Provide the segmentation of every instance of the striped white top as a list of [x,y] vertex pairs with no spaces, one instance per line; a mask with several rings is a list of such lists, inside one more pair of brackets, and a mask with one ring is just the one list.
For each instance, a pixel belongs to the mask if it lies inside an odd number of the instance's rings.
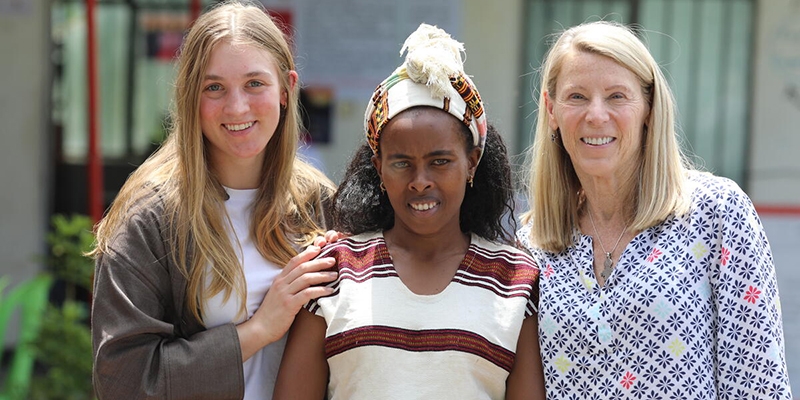
[[325,349],[330,369],[329,399],[355,399],[464,398],[503,399],[505,394],[505,381],[513,365],[518,337],[524,318],[535,314],[537,300],[534,294],[539,271],[531,257],[518,249],[489,242],[475,235],[452,281],[443,291],[434,295],[419,295],[410,291],[398,277],[382,233],[370,233],[347,238],[324,248],[320,257],[336,257],[340,277],[329,285],[336,289],[332,295],[310,302],[306,308],[325,318],[327,325]]

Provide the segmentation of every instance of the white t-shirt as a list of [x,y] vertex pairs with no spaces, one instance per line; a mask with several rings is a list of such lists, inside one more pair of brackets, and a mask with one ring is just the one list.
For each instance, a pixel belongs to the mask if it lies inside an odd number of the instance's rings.
[[[233,227],[233,233],[228,226],[228,234],[234,249],[243,267],[247,290],[246,303],[246,319],[238,313],[240,305],[239,298],[235,292],[223,303],[224,295],[220,293],[205,302],[204,324],[209,328],[233,322],[238,324],[250,318],[259,307],[272,283],[281,270],[279,266],[263,258],[256,248],[250,234],[251,206],[257,194],[257,189],[239,190],[225,188],[230,198],[224,203]],[[245,390],[244,400],[271,399],[278,370],[285,346],[286,335],[279,341],[269,344],[243,363]]]

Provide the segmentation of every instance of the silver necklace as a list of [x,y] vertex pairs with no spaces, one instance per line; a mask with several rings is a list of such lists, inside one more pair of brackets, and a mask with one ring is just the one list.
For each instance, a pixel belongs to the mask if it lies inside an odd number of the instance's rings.
[[597,240],[600,245],[602,250],[606,257],[604,264],[604,268],[601,274],[602,278],[606,280],[613,270],[612,254],[616,249],[619,244],[624,233],[627,229],[627,224],[624,228],[620,234],[619,238],[610,252],[606,251],[603,245],[601,240],[593,218],[591,210],[587,209]]

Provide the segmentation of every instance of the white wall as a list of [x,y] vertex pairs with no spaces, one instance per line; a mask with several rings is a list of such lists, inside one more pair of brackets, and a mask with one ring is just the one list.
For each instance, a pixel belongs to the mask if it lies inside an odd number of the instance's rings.
[[479,90],[484,101],[489,122],[495,126],[504,138],[511,154],[517,154],[523,150],[516,148],[516,140],[519,122],[520,109],[517,105],[523,83],[521,72],[523,48],[523,0],[507,0],[492,2],[481,0],[462,0],[464,6],[463,13],[462,38],[467,50],[467,57],[465,63],[465,71],[474,77],[474,81]]
[[761,218],[770,243],[773,254],[781,304],[787,366],[793,393],[796,399],[800,398],[800,313],[796,310],[800,309],[800,294],[797,290],[800,285],[800,262],[797,261],[796,252],[797,247],[800,242],[800,215],[779,215],[761,214]]
[[800,205],[800,122],[800,44],[800,0],[759,0],[758,9],[753,102],[750,173],[748,193],[756,204]]
[[[800,208],[800,110],[800,0],[758,0],[753,85],[750,160],[750,175],[748,183],[748,194],[757,205],[783,205]],[[773,252],[782,306],[787,364],[795,398],[800,395],[800,314],[796,311],[800,305],[800,294],[796,289],[800,283],[800,263],[795,255],[800,238],[800,215],[771,214],[762,212],[760,216],[764,224]]]
[[303,84],[310,89],[326,89],[333,95],[330,143],[315,143],[311,155],[320,159],[325,172],[337,183],[343,176],[346,165],[357,146],[365,140],[363,122],[365,107],[375,87],[404,61],[399,52],[405,38],[423,22],[439,26],[463,43],[462,0],[405,0],[401,2],[393,0],[334,0],[323,2],[312,0],[264,0],[266,4],[278,10],[282,8],[292,13],[295,37],[297,67]]
[[[34,257],[44,255],[45,248],[44,244],[48,188],[45,132],[47,123],[46,100],[49,94],[48,77],[50,62],[47,54],[49,14],[48,2],[25,0],[21,1],[0,1],[0,85],[0,185],[0,271],[0,276],[10,276],[12,285],[34,275],[41,267]],[[15,337],[12,330],[6,344]]]
[[[495,125],[503,136],[512,154],[519,153],[522,149],[516,149],[516,135],[518,123],[518,91],[522,84],[520,69],[522,31],[522,0],[506,0],[491,4],[481,0],[459,0],[462,9],[453,11],[460,14],[460,19],[454,22],[461,26],[448,29],[457,40],[464,43],[466,51],[465,71],[473,77],[485,103],[489,121]],[[314,155],[322,161],[326,173],[337,183],[342,177],[347,163],[363,136],[363,126],[364,110],[372,89],[384,78],[390,74],[392,69],[403,60],[397,57],[380,77],[369,83],[369,89],[355,95],[356,89],[346,93],[337,93],[333,107],[332,143],[316,146]],[[302,13],[302,1],[298,1],[299,14],[297,24],[302,36]],[[393,54],[400,50],[402,40],[393,47]],[[301,58],[313,56],[301,54]],[[404,37],[411,31],[403,33]]]

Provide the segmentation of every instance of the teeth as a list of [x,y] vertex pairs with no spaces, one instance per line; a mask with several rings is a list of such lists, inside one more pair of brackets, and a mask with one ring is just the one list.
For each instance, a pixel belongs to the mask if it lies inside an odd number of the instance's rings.
[[255,123],[253,122],[247,122],[249,123],[237,124],[231,124],[225,125],[228,130],[235,131],[240,131],[246,129],[250,127]]
[[418,211],[425,211],[433,208],[438,205],[437,204],[436,202],[430,202],[432,203],[415,204],[411,204],[412,208]]
[[584,138],[581,140],[588,144],[595,145],[604,145],[609,143],[614,139],[611,137],[606,137],[602,138]]

